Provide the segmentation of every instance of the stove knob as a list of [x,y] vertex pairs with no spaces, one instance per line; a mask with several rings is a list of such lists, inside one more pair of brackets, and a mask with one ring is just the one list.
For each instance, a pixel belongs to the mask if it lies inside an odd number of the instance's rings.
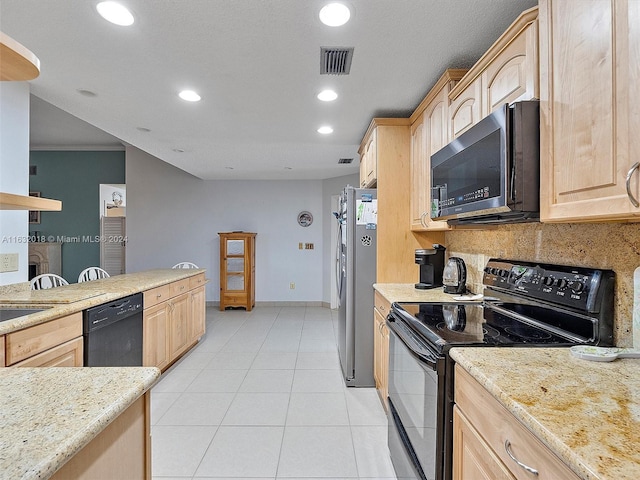
[[496,268],[491,268],[490,270],[491,274],[496,275],[497,275],[498,271],[498,269]]
[[487,266],[487,267],[484,268],[484,272],[487,274],[490,274],[491,272],[491,268]]
[[566,279],[558,279],[556,282],[556,284],[559,290],[563,290],[567,288],[568,283]]
[[502,269],[500,270],[499,271],[499,276],[503,277],[504,278],[508,277],[510,271]]
[[569,286],[574,293],[577,294],[581,293],[585,289],[585,285],[582,283],[577,281],[569,282]]
[[543,277],[542,281],[545,286],[551,286],[554,284],[554,280],[553,277],[550,277],[546,276],[548,277]]

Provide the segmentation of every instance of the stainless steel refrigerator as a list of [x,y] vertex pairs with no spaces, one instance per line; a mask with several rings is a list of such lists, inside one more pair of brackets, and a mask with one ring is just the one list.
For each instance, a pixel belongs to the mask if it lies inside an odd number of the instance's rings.
[[346,186],[340,197],[339,211],[335,214],[339,223],[337,243],[336,273],[339,304],[338,327],[338,348],[343,375],[347,386],[364,387],[375,386],[373,371],[374,354],[373,317],[374,294],[372,286],[376,278],[377,199],[375,189],[362,189]]

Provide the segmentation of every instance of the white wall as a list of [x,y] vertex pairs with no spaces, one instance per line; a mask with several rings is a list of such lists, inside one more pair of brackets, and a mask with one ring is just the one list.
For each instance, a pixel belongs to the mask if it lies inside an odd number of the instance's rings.
[[[326,234],[330,213],[330,190],[334,188],[339,192],[346,182],[335,179],[324,181],[203,181],[133,147],[126,148],[127,208],[127,272],[170,267],[180,261],[191,261],[208,270],[207,301],[219,301],[219,232],[238,230],[257,232],[256,243],[256,302],[329,302],[330,296],[327,275],[329,262]],[[314,223],[307,228],[297,225],[297,214],[304,210],[312,212]],[[314,250],[298,250],[299,242],[314,243]],[[353,182],[358,180],[356,175],[347,177]],[[288,287],[292,281],[296,285],[293,291]]]
[[[0,82],[0,191],[28,196],[29,180],[29,98],[30,88],[27,82],[6,82]],[[27,211],[9,211],[1,210],[0,215],[0,253],[19,253],[19,270],[15,272],[0,273],[0,286],[28,281],[28,216]]]
[[126,185],[122,184],[100,184],[100,216],[105,216],[107,213],[107,204],[112,205],[113,203],[113,193],[120,193],[122,201],[121,207],[126,207]]

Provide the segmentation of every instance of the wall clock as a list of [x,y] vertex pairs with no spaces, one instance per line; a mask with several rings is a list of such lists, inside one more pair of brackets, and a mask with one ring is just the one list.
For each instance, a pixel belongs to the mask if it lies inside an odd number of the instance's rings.
[[313,221],[313,217],[311,213],[307,211],[303,211],[298,214],[297,220],[299,225],[303,227],[307,227],[311,225]]

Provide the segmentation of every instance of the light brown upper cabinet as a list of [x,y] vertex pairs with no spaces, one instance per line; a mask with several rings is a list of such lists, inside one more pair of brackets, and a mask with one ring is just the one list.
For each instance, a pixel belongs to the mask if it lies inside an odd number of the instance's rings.
[[377,146],[377,130],[373,129],[365,137],[360,147],[359,152],[361,158],[360,163],[360,188],[371,188],[376,186],[377,182],[377,165],[378,161]]
[[445,221],[433,221],[430,216],[431,194],[430,171],[430,159],[433,154],[445,146],[450,140],[448,127],[449,121],[449,93],[456,83],[467,71],[460,69],[449,69],[444,73],[411,116],[411,176],[412,180],[411,191],[411,230],[415,231],[438,230],[446,230],[451,229]]
[[456,85],[452,90],[449,96],[451,103],[449,107],[449,130],[450,140],[455,138],[503,104],[521,100],[539,98],[539,86],[538,26],[537,22],[538,8],[534,7],[522,13]]
[[640,220],[640,175],[638,171],[640,155],[640,107],[637,100],[640,96],[640,2],[623,0],[540,0],[541,148],[541,220],[545,222],[577,222],[611,220]]

